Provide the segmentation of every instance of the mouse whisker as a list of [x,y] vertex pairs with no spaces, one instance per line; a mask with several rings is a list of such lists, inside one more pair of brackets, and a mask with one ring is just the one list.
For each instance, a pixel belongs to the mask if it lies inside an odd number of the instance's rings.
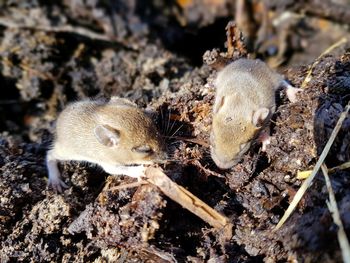
[[160,122],[160,126],[161,134],[165,134],[165,131],[164,118],[163,108],[161,108],[160,111],[161,118]]
[[181,124],[175,131],[176,132],[172,133],[173,134],[168,137],[171,139],[177,134],[177,133],[184,125],[185,124]]
[[171,107],[168,112],[168,116],[166,128],[166,133],[164,134],[168,134],[169,133],[169,129],[171,118]]
[[176,120],[174,120],[173,119],[172,124],[169,130],[169,133],[172,132],[176,122]]

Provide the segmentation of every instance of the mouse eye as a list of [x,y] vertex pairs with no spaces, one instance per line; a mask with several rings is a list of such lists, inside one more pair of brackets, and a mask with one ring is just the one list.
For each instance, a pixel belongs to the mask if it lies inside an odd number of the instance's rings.
[[144,146],[134,147],[132,150],[139,153],[146,154],[151,154],[153,153],[153,149],[148,145],[142,145]]

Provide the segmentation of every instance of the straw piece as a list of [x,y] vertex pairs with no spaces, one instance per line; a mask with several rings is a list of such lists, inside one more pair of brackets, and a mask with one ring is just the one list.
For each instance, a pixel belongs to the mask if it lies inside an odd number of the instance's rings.
[[321,168],[324,175],[327,188],[329,195],[329,201],[327,201],[327,205],[329,210],[331,213],[334,222],[338,227],[337,235],[341,250],[344,263],[350,263],[350,246],[341,220],[340,215],[336,201],[336,200],[332,187],[328,174],[326,165],[322,164]]
[[343,122],[347,116],[348,113],[350,108],[350,100],[349,102],[345,108],[346,109],[342,112],[336,125],[332,132],[332,133],[328,141],[323,150],[321,155],[314,168],[311,174],[303,183],[295,195],[292,201],[279,222],[273,231],[277,231],[284,223],[289,217],[292,213],[305,193],[308,188],[311,184],[314,178],[319,170],[325,159],[338,133],[341,127]]

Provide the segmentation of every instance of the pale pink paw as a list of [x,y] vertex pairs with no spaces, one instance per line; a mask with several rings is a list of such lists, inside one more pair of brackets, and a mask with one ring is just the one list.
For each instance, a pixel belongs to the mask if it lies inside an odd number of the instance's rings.
[[62,193],[64,189],[68,188],[68,186],[58,177],[56,177],[52,178],[52,177],[48,179],[48,187],[50,187],[56,192]]
[[264,152],[266,152],[267,146],[268,145],[271,143],[271,136],[266,132],[261,132],[260,135],[259,135],[257,140],[262,143],[262,148],[260,149]]

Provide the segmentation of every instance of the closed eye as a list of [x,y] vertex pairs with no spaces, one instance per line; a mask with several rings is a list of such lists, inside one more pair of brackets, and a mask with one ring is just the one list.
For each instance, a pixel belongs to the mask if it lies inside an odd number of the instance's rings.
[[154,152],[152,148],[148,145],[144,145],[142,146],[134,147],[132,150],[139,153],[144,154],[152,154]]

